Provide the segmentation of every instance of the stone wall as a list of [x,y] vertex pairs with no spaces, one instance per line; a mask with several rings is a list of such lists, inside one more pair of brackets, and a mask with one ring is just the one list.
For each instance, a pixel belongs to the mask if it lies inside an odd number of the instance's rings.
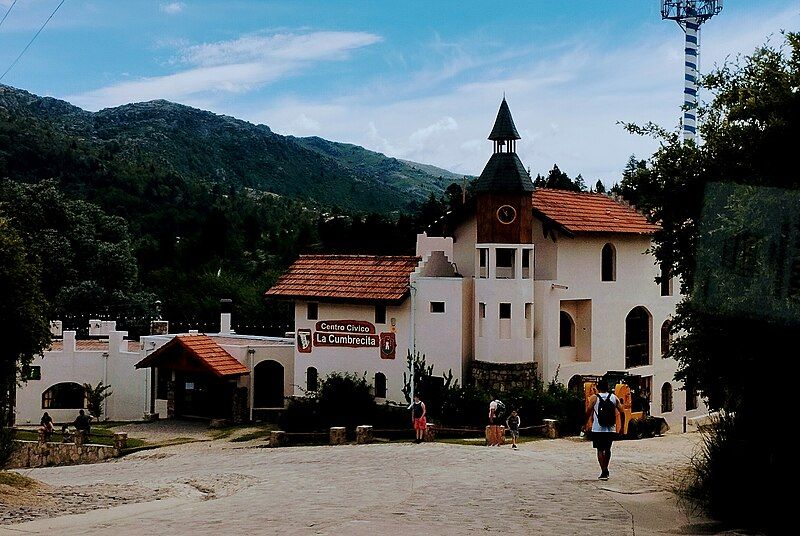
[[111,446],[88,444],[79,445],[74,443],[40,443],[36,441],[14,441],[15,445],[11,456],[4,468],[10,469],[94,463],[119,456],[119,450]]
[[519,363],[493,363],[474,360],[469,363],[469,374],[470,382],[474,386],[492,391],[496,394],[507,392],[514,389],[527,388],[532,388],[537,378],[537,368],[535,362]]

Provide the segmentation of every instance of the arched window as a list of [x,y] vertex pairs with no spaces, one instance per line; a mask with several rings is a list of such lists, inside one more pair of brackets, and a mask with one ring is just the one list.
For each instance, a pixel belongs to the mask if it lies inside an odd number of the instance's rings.
[[671,384],[668,382],[664,383],[661,389],[661,412],[664,413],[671,412],[673,409],[673,392]]
[[661,353],[662,357],[666,357],[669,351],[672,338],[670,327],[671,327],[671,320],[667,320],[662,324],[660,333],[661,345]]
[[387,392],[387,384],[386,377],[383,373],[377,372],[374,378],[374,386],[375,398],[386,398]]
[[43,392],[42,397],[42,409],[82,409],[86,408],[86,396],[84,387],[78,383],[72,382],[66,382],[53,385]]
[[308,367],[306,373],[306,391],[318,391],[318,370],[314,367]]
[[565,311],[561,311],[560,314],[559,325],[560,343],[560,347],[575,347],[575,324],[570,314]]
[[625,358],[626,368],[636,367],[650,364],[651,350],[651,330],[652,318],[648,310],[642,306],[637,306],[628,313],[625,322]]
[[603,246],[601,256],[601,281],[616,281],[616,254],[615,247],[610,243],[608,243]]

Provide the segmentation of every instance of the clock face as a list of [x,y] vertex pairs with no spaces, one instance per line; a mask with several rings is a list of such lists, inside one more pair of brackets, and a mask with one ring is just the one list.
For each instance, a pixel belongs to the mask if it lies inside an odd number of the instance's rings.
[[497,217],[500,222],[504,224],[510,224],[516,219],[517,213],[515,208],[509,205],[504,205],[497,209]]

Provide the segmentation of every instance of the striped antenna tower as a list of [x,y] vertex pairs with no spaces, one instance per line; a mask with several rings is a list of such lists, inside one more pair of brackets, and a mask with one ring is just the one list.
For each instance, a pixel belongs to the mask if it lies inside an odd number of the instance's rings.
[[722,10],[723,0],[661,0],[661,9],[662,19],[675,20],[685,33],[685,78],[683,128],[683,140],[696,142],[697,134],[697,101],[700,35],[700,25]]

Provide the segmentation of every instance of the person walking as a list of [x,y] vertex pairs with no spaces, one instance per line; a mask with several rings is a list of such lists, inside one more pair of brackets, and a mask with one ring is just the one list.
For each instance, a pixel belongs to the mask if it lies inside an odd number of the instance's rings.
[[517,410],[512,410],[510,415],[506,421],[506,425],[510,432],[512,440],[512,449],[517,451],[517,441],[519,437],[519,429],[521,422],[519,415]]
[[625,416],[618,398],[613,394],[609,392],[609,383],[604,377],[597,384],[597,393],[590,397],[586,417],[592,419],[591,434],[593,446],[597,451],[597,458],[601,469],[600,480],[609,480],[609,464],[611,457],[611,450],[612,444],[617,435],[617,425],[616,414],[620,413],[620,422],[623,428]]
[[418,444],[424,441],[424,435],[427,426],[426,417],[426,406],[420,399],[419,395],[415,394],[413,398],[413,402],[410,407],[412,411],[412,422],[416,437],[415,442]]

